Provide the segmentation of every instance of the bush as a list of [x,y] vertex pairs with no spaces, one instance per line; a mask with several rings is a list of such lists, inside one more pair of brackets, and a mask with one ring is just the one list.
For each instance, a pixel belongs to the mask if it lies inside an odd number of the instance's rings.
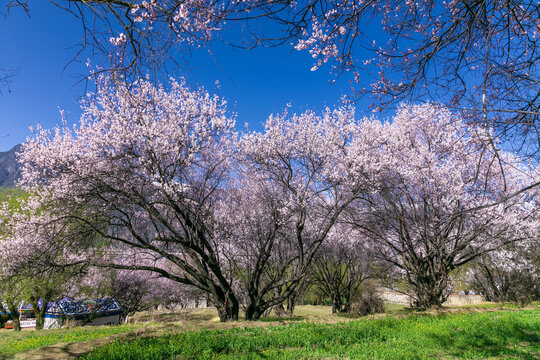
[[360,299],[351,306],[351,313],[360,315],[365,316],[370,314],[381,313],[385,313],[385,304],[383,299],[376,293],[374,289],[368,288],[363,293]]

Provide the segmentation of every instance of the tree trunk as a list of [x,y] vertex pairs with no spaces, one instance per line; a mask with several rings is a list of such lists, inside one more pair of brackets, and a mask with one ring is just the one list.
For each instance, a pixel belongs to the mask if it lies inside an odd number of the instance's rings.
[[12,319],[14,327],[14,331],[21,331],[21,326],[19,317],[18,315],[12,318]]
[[346,313],[350,312],[351,304],[351,302],[350,297],[346,297],[343,304],[342,303],[341,311],[342,313]]
[[[344,292],[343,296],[341,312],[344,313],[348,313],[350,312],[351,304],[351,299],[354,293],[356,293],[358,287],[364,281],[363,279],[356,284],[358,285],[352,285],[350,282]],[[354,290],[353,286],[355,286]]]
[[219,307],[218,310],[218,314],[221,322],[238,321],[238,316],[239,310],[238,303],[235,305],[224,307]]
[[36,325],[35,329],[38,330],[42,330],[44,326],[44,316],[46,311],[47,303],[49,301],[45,300],[43,301],[43,305],[40,309],[38,302],[40,301],[34,298],[30,298],[30,303],[32,306],[36,320]]
[[235,295],[231,292],[227,292],[223,298],[224,299],[218,299],[218,304],[215,304],[217,309],[220,320],[220,322],[238,321],[239,311],[239,303]]
[[290,294],[288,298],[287,299],[287,311],[288,315],[292,316],[294,312],[298,294]]
[[273,307],[274,312],[277,317],[281,317],[286,315],[287,313],[281,302]]
[[246,309],[245,315],[245,319],[248,321],[258,321],[263,313],[260,308],[256,303],[255,300],[252,300]]
[[428,309],[434,307],[441,307],[447,297],[444,294],[447,284],[447,278],[443,275],[435,277],[428,274],[417,278],[416,285],[415,284],[416,300],[414,305],[419,308],[423,308]]
[[[281,317],[285,315],[286,313],[286,311],[281,302],[277,303],[279,304],[274,305],[273,309],[275,314],[277,317]],[[280,290],[276,288],[274,290],[274,299],[278,299],[281,297]]]
[[429,309],[430,308],[437,307],[441,307],[443,302],[439,296],[433,292],[423,291],[425,292],[418,293],[416,294],[417,298],[414,305],[419,308]]
[[332,314],[339,313],[343,312],[342,311],[342,307],[341,298],[338,296],[332,296]]
[[332,305],[332,314],[338,313],[342,313],[343,311],[344,304],[343,302],[343,298],[339,288],[336,286],[328,290],[329,295],[330,293],[330,298]]
[[8,302],[8,309],[11,315],[11,319],[13,322],[14,327],[14,331],[21,331],[21,327],[20,322],[18,309],[16,304],[12,302]]

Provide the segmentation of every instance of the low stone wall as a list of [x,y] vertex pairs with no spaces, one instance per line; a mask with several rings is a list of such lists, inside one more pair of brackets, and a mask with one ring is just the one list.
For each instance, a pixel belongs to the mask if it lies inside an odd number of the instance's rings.
[[189,309],[206,308],[211,306],[212,305],[207,302],[206,298],[203,298],[199,299],[192,299],[186,300],[180,303],[174,304],[173,304],[167,308],[163,305],[161,304],[157,306],[156,310],[161,311],[175,310],[177,311],[185,309]]
[[411,298],[409,295],[397,292],[383,291],[384,292],[379,292],[379,294],[384,301],[389,303],[396,304],[409,305],[411,302]]
[[[443,305],[450,306],[460,306],[470,304],[474,304],[478,303],[485,302],[485,297],[482,295],[450,295],[447,300]],[[385,302],[395,304],[406,305],[410,305],[412,300],[411,296],[402,293],[387,291],[378,292]]]
[[484,302],[486,301],[484,296],[482,295],[450,295],[444,305],[451,306],[460,306],[470,304],[474,304]]

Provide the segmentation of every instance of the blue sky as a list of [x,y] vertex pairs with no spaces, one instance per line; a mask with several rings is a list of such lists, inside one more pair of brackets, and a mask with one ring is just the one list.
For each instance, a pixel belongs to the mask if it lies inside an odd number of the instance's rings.
[[[0,18],[0,65],[4,68],[18,68],[19,72],[10,85],[9,90],[4,88],[0,97],[0,151],[7,151],[31,135],[29,128],[39,123],[44,127],[52,127],[60,122],[59,108],[64,109],[69,123],[77,123],[79,114],[78,99],[84,92],[84,86],[76,81],[88,73],[84,63],[76,63],[66,66],[76,53],[76,46],[83,34],[79,21],[46,1],[31,2],[31,18],[18,9],[12,11],[7,18]],[[187,70],[178,70],[174,76],[184,76],[192,87],[202,86],[228,100],[230,109],[237,113],[237,127],[242,128],[247,122],[250,129],[258,129],[270,113],[282,111],[289,102],[293,112],[301,112],[308,108],[318,111],[325,107],[339,104],[341,96],[349,94],[348,82],[350,78],[343,77],[333,84],[329,84],[330,75],[326,67],[314,72],[310,71],[312,60],[308,53],[295,51],[292,47],[262,48],[246,51],[237,50],[220,43],[214,43],[211,48],[214,59],[204,50],[196,51],[190,56]],[[99,59],[91,59],[93,64],[99,64]],[[215,80],[220,82],[220,87],[216,89]],[[364,115],[358,109],[356,115]]]

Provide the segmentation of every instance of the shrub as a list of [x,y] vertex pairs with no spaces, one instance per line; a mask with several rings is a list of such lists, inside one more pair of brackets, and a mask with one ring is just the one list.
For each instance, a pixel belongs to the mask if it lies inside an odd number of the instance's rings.
[[384,301],[373,288],[366,288],[363,293],[360,299],[351,306],[351,313],[360,315],[365,316],[370,314],[381,313],[385,313],[385,306]]

